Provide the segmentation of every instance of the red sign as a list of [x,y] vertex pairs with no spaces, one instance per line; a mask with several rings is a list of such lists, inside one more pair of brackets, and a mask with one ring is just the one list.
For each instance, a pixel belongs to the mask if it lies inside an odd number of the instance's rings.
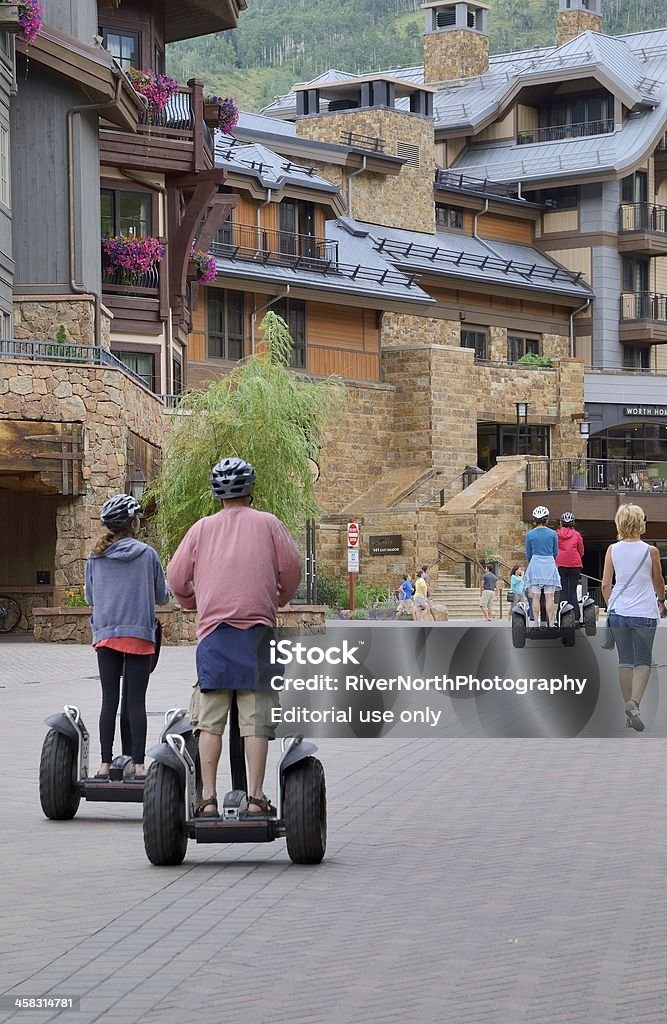
[[347,528],[347,535],[348,547],[355,548],[359,546],[359,525],[355,522],[349,522]]

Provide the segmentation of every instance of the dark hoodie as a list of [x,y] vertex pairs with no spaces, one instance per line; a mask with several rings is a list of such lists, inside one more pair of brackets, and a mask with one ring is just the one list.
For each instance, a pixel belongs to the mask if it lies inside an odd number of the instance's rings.
[[155,605],[167,602],[168,590],[159,557],[153,548],[133,538],[123,538],[112,544],[99,555],[91,555],[87,562],[85,594],[87,602],[93,607],[91,626],[94,645],[107,638],[134,637],[152,642],[155,638]]
[[584,552],[584,547],[581,534],[575,529],[567,526],[560,526],[557,531],[558,541],[558,555],[556,559],[556,563],[557,567],[582,568],[582,559]]

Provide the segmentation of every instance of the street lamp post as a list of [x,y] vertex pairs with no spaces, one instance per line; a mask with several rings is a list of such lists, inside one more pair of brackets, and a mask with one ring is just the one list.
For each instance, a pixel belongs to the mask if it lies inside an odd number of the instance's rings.
[[[528,415],[529,404],[525,401],[515,403],[516,411],[517,433],[517,455],[525,454],[526,443],[522,444],[522,436],[524,432],[527,433]],[[524,429],[522,432],[522,425]]]
[[[315,521],[309,517],[306,522],[306,604],[317,604],[317,565],[316,542],[316,528]],[[314,484],[320,478],[320,467],[316,460],[309,457],[308,462]]]

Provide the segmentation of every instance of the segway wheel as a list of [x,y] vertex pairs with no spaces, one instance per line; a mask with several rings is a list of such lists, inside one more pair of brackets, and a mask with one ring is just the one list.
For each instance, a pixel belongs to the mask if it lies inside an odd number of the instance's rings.
[[583,608],[583,619],[585,635],[590,637],[596,635],[596,611],[594,605],[588,605]]
[[526,622],[523,616],[519,614],[512,614],[512,641],[514,648],[524,648],[526,641]]
[[288,855],[293,862],[299,864],[316,864],[322,862],[326,849],[327,827],[326,791],[324,770],[320,761],[313,757],[306,757],[286,773],[284,785],[284,814]]
[[146,776],[143,799],[143,830],[145,851],[150,862],[157,866],[172,866],[181,864],[186,854],[188,839],[184,826],[184,813],[182,785],[177,772],[160,762],[156,761],[151,764]]
[[76,779],[76,754],[74,746],[67,736],[55,730],[49,730],[42,746],[39,775],[39,790],[41,806],[46,817],[53,820],[70,820],[76,815],[80,802],[80,793]]
[[574,610],[563,612],[560,622],[562,644],[566,647],[574,647],[576,639],[576,622]]

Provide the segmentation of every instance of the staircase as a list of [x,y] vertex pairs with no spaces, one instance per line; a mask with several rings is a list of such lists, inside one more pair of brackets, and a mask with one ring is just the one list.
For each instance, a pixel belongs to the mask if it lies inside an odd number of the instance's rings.
[[[430,600],[435,604],[444,603],[448,607],[449,620],[464,619],[473,619],[482,620],[483,616],[479,604],[479,585],[467,589],[463,579],[445,570],[441,567],[438,571],[437,580],[431,584]],[[498,619],[500,602],[496,598],[494,613],[494,617]],[[507,615],[507,608],[503,594],[503,615]]]

